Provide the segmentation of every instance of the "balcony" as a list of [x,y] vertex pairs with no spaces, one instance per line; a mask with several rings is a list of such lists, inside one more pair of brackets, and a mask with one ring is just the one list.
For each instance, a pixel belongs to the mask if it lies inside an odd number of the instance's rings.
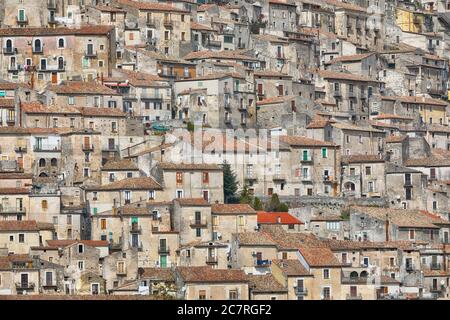
[[309,155],[307,157],[303,156],[300,161],[302,163],[312,162],[313,161],[313,157]]
[[142,231],[142,229],[140,225],[136,224],[132,224],[130,229],[130,233],[141,233]]
[[4,47],[3,50],[3,54],[6,55],[10,55],[17,54],[17,48],[11,47]]
[[142,251],[143,249],[142,241],[135,242],[131,241],[130,242],[130,248],[134,248],[139,250],[137,251]]
[[28,17],[25,16],[23,17],[16,16],[16,18],[17,24],[21,25],[25,25],[28,24]]
[[311,182],[312,180],[311,176],[301,176],[301,181],[306,182]]
[[238,108],[239,111],[242,112],[247,112],[248,110],[248,109],[247,105],[239,105]]
[[193,228],[206,228],[207,226],[207,222],[205,218],[201,218],[203,219],[191,219],[190,222],[190,227]]
[[87,144],[83,143],[82,146],[82,150],[85,151],[94,151],[94,145],[92,144]]
[[352,99],[356,98],[356,95],[354,91],[349,91],[348,94],[349,98],[353,98]]
[[14,150],[16,151],[14,152],[21,153],[27,152],[27,147],[25,146],[15,146]]
[[309,293],[308,292],[307,288],[301,287],[296,287],[298,286],[294,287],[295,294],[298,296],[305,296]]
[[61,151],[61,147],[60,145],[56,145],[47,144],[43,145],[36,145],[33,147],[33,151],[36,152],[59,152]]
[[355,295],[349,294],[346,295],[346,300],[362,300],[362,295],[360,294]]
[[342,93],[339,91],[334,91],[333,95],[335,98],[339,98],[342,97]]
[[118,145],[109,145],[107,146],[102,148],[102,151],[105,152],[119,152],[119,148]]
[[52,16],[48,17],[48,21],[47,19],[49,25],[53,25],[58,23],[57,22],[54,16]]
[[57,283],[52,281],[49,281],[42,285],[44,287],[42,288],[49,289],[53,289],[51,288],[56,289],[57,287]]
[[212,40],[208,39],[206,42],[206,46],[217,47],[221,48],[220,47],[222,46],[222,42],[218,40]]
[[232,122],[231,118],[227,118],[224,120],[225,124],[231,124]]
[[271,260],[266,259],[264,259],[259,260],[255,260],[254,266],[257,267],[262,267],[260,268],[269,267],[271,264]]
[[25,214],[26,212],[26,208],[24,207],[9,207],[0,205],[0,214]]
[[213,265],[218,263],[218,257],[216,256],[207,256],[206,259],[206,264],[209,265]]
[[158,94],[152,93],[142,92],[140,96],[141,100],[150,100],[160,102],[164,101],[163,100],[163,96],[162,94]]
[[121,268],[123,269],[117,269],[116,274],[120,276],[126,276],[127,274],[126,268]]
[[159,246],[158,249],[158,253],[161,254],[169,254],[170,252],[170,251],[169,247],[165,246]]
[[173,28],[174,23],[172,19],[168,18],[167,18],[163,20],[163,23],[164,27],[169,28]]
[[109,249],[112,250],[122,250],[122,242],[110,242],[109,245]]
[[274,174],[273,177],[273,181],[286,181],[286,179],[285,175],[279,174]]
[[441,270],[441,264],[439,263],[433,263],[430,265],[430,269],[433,270]]
[[32,49],[32,53],[35,54],[43,54],[43,46],[33,46]]
[[97,56],[97,51],[95,50],[86,50],[85,53],[85,57],[90,58],[96,58]]
[[146,23],[147,26],[150,27],[156,27],[156,23],[154,18],[147,18]]
[[16,286],[16,290],[24,291],[25,290],[34,290],[35,286],[35,284],[31,282],[23,283],[25,282],[18,282],[14,285]]
[[252,175],[249,175],[245,177],[244,180],[247,181],[255,182],[259,179],[257,177]]

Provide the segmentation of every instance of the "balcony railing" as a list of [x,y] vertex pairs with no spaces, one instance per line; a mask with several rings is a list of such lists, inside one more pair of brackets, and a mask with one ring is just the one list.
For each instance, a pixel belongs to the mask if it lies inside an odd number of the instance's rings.
[[142,241],[139,241],[136,243],[132,241],[130,241],[130,246],[131,248],[135,248],[139,250],[140,251],[142,251],[143,248]]
[[153,18],[147,18],[146,21],[147,26],[151,27],[155,27],[156,25],[155,19]]
[[43,46],[33,46],[32,49],[32,53],[35,54],[42,54],[43,52]]
[[285,181],[286,179],[285,175],[281,174],[274,174],[273,177],[273,181]]
[[26,282],[28,283],[21,282],[17,282],[15,285],[17,290],[34,290],[35,286],[36,285],[32,282]]
[[132,224],[131,227],[130,232],[133,233],[141,233],[142,231],[142,229],[140,225],[136,224]]
[[170,252],[170,250],[168,246],[159,246],[158,249],[158,253],[161,254],[169,254]]
[[85,56],[88,57],[93,58],[97,57],[97,51],[95,50],[86,50],[85,52]]
[[206,46],[219,47],[223,46],[222,45],[222,42],[218,40],[214,40],[208,39],[206,42]]
[[24,207],[20,208],[16,207],[6,207],[0,206],[0,213],[9,214],[19,214],[17,213],[25,214],[26,212],[26,208]]
[[93,151],[94,149],[94,145],[92,144],[87,144],[83,143],[82,146],[82,150],[85,151]]
[[38,152],[56,152],[61,151],[61,146],[59,145],[54,145],[48,144],[50,145],[36,145],[33,147],[33,151]]
[[102,151],[107,152],[118,152],[119,150],[119,149],[118,145],[109,145],[107,146],[102,148]]
[[57,22],[57,21],[54,16],[50,16],[49,18],[48,16],[48,24],[56,24]]
[[271,260],[266,259],[262,259],[260,260],[255,260],[255,267],[267,267],[271,265]]
[[26,16],[22,17],[16,16],[16,20],[18,24],[27,24],[28,22],[28,17]]
[[336,97],[341,97],[342,95],[343,94],[339,91],[334,91],[333,96]]
[[252,175],[248,175],[244,178],[246,181],[250,181],[254,182],[258,180],[258,178],[256,176]]
[[53,288],[57,287],[57,283],[52,281],[48,281],[47,283],[46,281],[44,285],[43,283],[43,287],[46,288]]
[[201,218],[203,219],[191,219],[190,222],[190,226],[193,228],[206,228],[208,224],[205,218]]
[[174,23],[172,19],[168,18],[167,18],[163,20],[163,25],[166,27],[173,27]]
[[15,152],[21,153],[22,152],[27,152],[27,147],[25,146],[15,146],[15,149],[14,147]]
[[301,162],[311,162],[313,161],[313,157],[310,155],[309,155],[306,157],[303,156],[300,161]]
[[218,262],[218,257],[216,256],[207,256],[206,259],[206,264],[217,264]]
[[127,273],[126,268],[122,268],[124,269],[117,269],[116,274],[119,275],[126,275]]
[[17,48],[11,47],[4,47],[3,50],[3,54],[5,55],[9,55],[16,54],[17,52]]
[[295,294],[298,295],[307,295],[308,293],[308,292],[307,288],[303,287],[296,287],[298,286],[294,287]]
[[439,263],[432,263],[430,267],[431,270],[441,270],[441,264]]

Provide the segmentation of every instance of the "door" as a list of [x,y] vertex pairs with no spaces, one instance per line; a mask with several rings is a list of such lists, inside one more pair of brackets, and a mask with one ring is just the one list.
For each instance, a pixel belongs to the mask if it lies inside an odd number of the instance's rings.
[[357,295],[357,287],[355,286],[351,286],[350,289],[350,296],[352,297],[356,297]]
[[95,283],[93,284],[91,284],[91,294],[94,295],[98,295],[99,293],[99,284]]
[[18,157],[17,159],[19,168],[22,169],[23,169],[24,164],[24,160],[23,157]]
[[278,94],[279,96],[283,96],[284,90],[284,89],[283,85],[279,85],[278,88]]
[[203,191],[203,199],[207,201],[209,201],[209,191]]
[[57,82],[57,73],[55,72],[52,73],[52,79],[51,77],[52,84],[56,84]]
[[297,282],[297,291],[299,292],[303,292],[304,290],[304,280],[302,279],[298,279]]
[[139,241],[138,234],[132,234],[132,246],[133,248],[137,248],[139,243]]
[[46,285],[48,286],[52,286],[53,284],[52,280],[53,276],[53,273],[51,272],[46,272]]
[[161,255],[160,258],[160,267],[163,268],[167,268],[167,255]]
[[27,288],[28,286],[28,274],[21,274],[21,287],[23,288]]
[[263,85],[264,84],[260,83],[258,85],[258,95],[263,95]]
[[113,139],[108,139],[108,142],[109,150],[114,150],[115,142],[115,140]]
[[93,44],[87,44],[87,54],[89,55],[93,55],[94,51],[93,48]]

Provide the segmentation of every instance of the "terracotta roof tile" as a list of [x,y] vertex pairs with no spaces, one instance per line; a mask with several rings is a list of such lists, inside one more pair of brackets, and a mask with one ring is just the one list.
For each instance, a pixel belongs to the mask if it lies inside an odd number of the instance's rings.
[[113,90],[97,82],[93,81],[86,81],[88,82],[80,81],[66,81],[58,85],[48,85],[47,90],[54,92],[58,94],[89,94],[110,95],[121,95]]
[[74,244],[81,243],[89,246],[96,247],[107,247],[108,245],[108,241],[96,240],[47,240],[47,245],[50,247],[65,247],[70,246]]
[[168,268],[150,268],[146,267],[148,268],[142,268],[142,273],[140,274],[140,278],[149,278],[153,280],[163,281],[168,282],[174,282],[175,278],[172,270]]
[[178,170],[182,171],[187,170],[220,170],[221,172],[222,168],[218,165],[214,164],[196,163],[176,163],[162,162],[157,165],[163,170]]
[[57,28],[34,27],[26,28],[4,28],[0,29],[0,36],[27,36],[31,37],[36,36],[46,36],[69,35],[87,36],[92,35],[105,35],[111,32],[114,28],[114,26],[104,25],[85,25],[78,28],[57,27]]
[[180,275],[184,282],[189,283],[247,283],[248,281],[247,277],[243,270],[231,269],[214,269],[205,265],[200,267],[177,267],[176,270]]
[[255,61],[259,59],[242,54],[240,51],[227,50],[223,50],[225,51],[204,51],[192,52],[187,55],[183,57],[183,59],[188,60],[211,59],[230,59],[234,60]]
[[214,214],[256,214],[256,212],[250,205],[246,204],[212,204],[211,208],[211,212]]
[[404,103],[415,104],[431,105],[440,106],[448,106],[448,103],[442,100],[417,96],[384,96],[383,95],[382,100],[386,100],[399,101]]
[[172,201],[176,202],[181,206],[209,206],[211,205],[207,201],[202,198],[177,198],[179,199],[175,199]]
[[269,235],[263,232],[246,232],[244,233],[239,233],[233,234],[237,237],[236,238],[239,243],[239,245],[262,246],[275,246],[276,244]]
[[346,72],[341,72],[326,70],[320,70],[316,73],[321,77],[327,79],[332,79],[345,80],[361,82],[379,82],[376,80],[374,80],[365,76],[357,74],[354,74]]
[[341,263],[337,259],[331,250],[327,247],[316,247],[300,246],[299,250],[302,256],[303,256],[310,267],[340,267]]
[[299,260],[295,259],[277,259],[272,261],[272,264],[274,264],[278,266],[286,276],[312,276],[305,268],[300,262]]
[[0,188],[0,194],[20,194],[28,194],[30,191],[30,189],[28,188]]
[[280,136],[280,141],[288,144],[292,146],[321,147],[331,147],[338,146],[333,142],[317,140],[302,136]]
[[14,221],[16,220],[6,220],[4,221],[0,221],[0,231],[39,231],[38,225],[36,221],[32,220]]
[[287,293],[287,289],[280,283],[276,279],[272,274],[258,275],[251,275],[247,275],[249,283],[249,288],[251,292],[256,293]]
[[257,220],[258,224],[304,224],[304,223],[287,212],[269,212],[261,211],[257,213]]
[[337,57],[330,61],[329,62],[330,64],[334,64],[340,62],[357,62],[362,60],[374,54],[375,53],[364,53],[362,54],[349,55],[341,56]]
[[162,188],[160,184],[155,181],[152,177],[138,177],[134,178],[128,178],[117,181],[107,185],[100,186],[96,186],[88,187],[87,190],[111,191],[116,190],[122,190],[126,189],[133,190],[161,190]]
[[112,160],[108,161],[103,165],[102,170],[105,171],[116,171],[127,170],[131,170],[136,171],[134,170],[139,170],[135,163],[131,160],[127,159],[122,159],[116,161]]
[[384,159],[377,155],[375,155],[353,154],[355,155],[343,156],[342,157],[341,161],[344,163],[374,163],[383,162],[384,164],[385,160]]
[[189,13],[189,11],[183,10],[168,4],[160,3],[155,3],[138,1],[130,0],[117,0],[117,3],[128,6],[133,7],[140,10],[159,11],[164,12],[185,13]]
[[386,143],[399,143],[404,141],[407,137],[406,135],[389,135],[385,140]]

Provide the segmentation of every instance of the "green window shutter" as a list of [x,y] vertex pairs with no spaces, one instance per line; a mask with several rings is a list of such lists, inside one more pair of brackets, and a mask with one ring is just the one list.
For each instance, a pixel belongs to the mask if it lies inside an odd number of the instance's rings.
[[133,223],[131,224],[138,223],[138,217],[132,217],[131,222]]
[[322,148],[322,157],[325,158],[327,157],[327,149],[326,148]]
[[93,208],[93,213],[94,215],[97,214],[97,208]]
[[303,160],[306,161],[308,160],[308,151],[307,150],[303,150]]

